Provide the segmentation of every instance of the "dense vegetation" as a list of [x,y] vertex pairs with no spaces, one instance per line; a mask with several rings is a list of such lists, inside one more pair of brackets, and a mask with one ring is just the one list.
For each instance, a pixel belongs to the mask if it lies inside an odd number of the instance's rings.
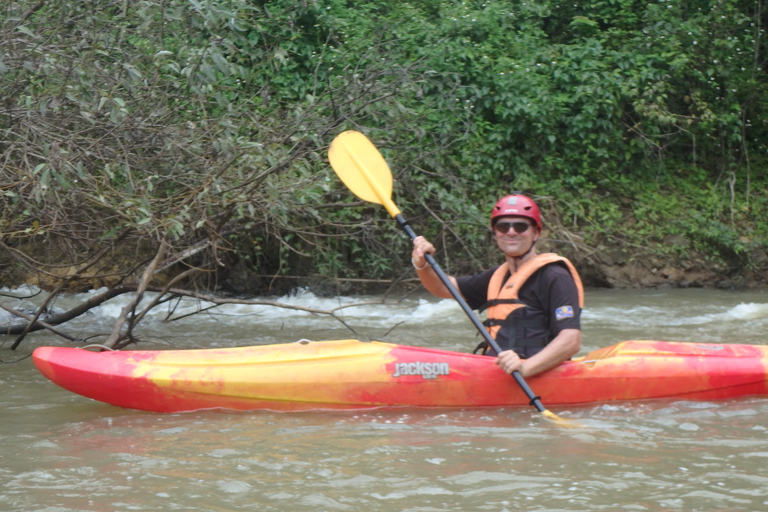
[[541,201],[552,244],[578,262],[595,284],[611,282],[590,268],[639,262],[652,266],[707,267],[727,276],[768,270],[768,146],[768,82],[766,78],[768,2],[761,0],[640,1],[636,0],[538,1],[234,0],[12,0],[1,7],[0,111],[0,258],[7,281],[21,268],[51,289],[158,284],[150,277],[170,268],[161,284],[193,283],[206,289],[263,292],[281,276],[319,275],[334,278],[400,278],[408,274],[409,244],[382,208],[357,202],[333,175],[325,155],[333,136],[348,128],[365,132],[385,154],[395,175],[395,200],[417,230],[436,241],[451,272],[475,270],[491,261],[486,215],[498,196],[520,189]]

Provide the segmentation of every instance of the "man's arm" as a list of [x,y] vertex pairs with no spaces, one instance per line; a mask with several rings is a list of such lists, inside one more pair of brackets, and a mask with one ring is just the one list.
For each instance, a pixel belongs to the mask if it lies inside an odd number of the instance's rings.
[[517,369],[523,377],[531,377],[554,367],[576,355],[581,347],[581,329],[564,329],[547,345],[538,353],[527,359],[522,359],[512,350],[503,351],[497,358],[496,362],[505,372],[510,374]]
[[[412,261],[421,282],[425,289],[438,298],[453,298],[452,294],[426,260],[424,255],[427,253],[434,254],[435,250],[433,245],[422,236],[419,236],[413,241],[414,247],[412,254]],[[451,276],[447,276],[452,285],[458,290],[458,284],[455,278]]]

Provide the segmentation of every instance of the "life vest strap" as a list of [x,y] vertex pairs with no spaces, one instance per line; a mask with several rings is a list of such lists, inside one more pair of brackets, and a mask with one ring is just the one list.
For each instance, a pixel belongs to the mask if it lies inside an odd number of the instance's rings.
[[537,338],[515,339],[515,348],[521,348],[536,347],[540,348],[546,345],[550,340],[546,337],[541,337]]
[[[548,343],[549,339],[546,337],[539,337],[535,338],[520,338],[512,340],[514,347],[509,347],[505,348],[502,346],[503,349],[509,349],[513,350],[533,347],[534,348],[542,348]],[[506,343],[499,342],[500,345],[506,345]]]
[[[542,319],[537,320],[532,318],[518,318],[520,319],[515,319],[514,323],[514,327],[540,328],[547,328],[549,323]],[[482,322],[487,327],[501,325],[505,325],[510,319],[487,319]]]
[[494,299],[488,301],[480,307],[478,308],[478,312],[482,313],[482,312],[490,307],[502,304],[525,304],[521,300],[517,299]]

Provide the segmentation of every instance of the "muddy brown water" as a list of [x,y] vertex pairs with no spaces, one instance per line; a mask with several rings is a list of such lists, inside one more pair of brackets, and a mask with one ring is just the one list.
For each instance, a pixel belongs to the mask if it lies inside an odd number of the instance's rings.
[[[768,510],[768,398],[753,397],[703,402],[672,400],[599,404],[552,409],[562,417],[578,419],[583,427],[566,429],[543,419],[530,408],[441,410],[421,409],[290,413],[206,411],[178,414],[157,414],[122,409],[89,400],[56,387],[38,373],[29,358],[10,365],[37,346],[65,344],[59,339],[39,332],[12,353],[6,339],[0,352],[0,455],[0,510],[5,511],[393,511],[413,512],[547,510],[555,511]],[[469,352],[478,341],[462,312],[451,301],[413,300],[396,305],[359,307],[344,311],[355,335],[332,319],[284,310],[234,307],[168,325],[160,314],[148,319],[142,333],[150,340],[142,348],[197,348],[344,338],[371,339]],[[583,324],[584,352],[628,339],[656,339],[697,342],[768,344],[768,293],[759,291],[732,292],[705,290],[631,291],[589,290]],[[108,331],[122,304],[116,301],[66,327],[79,335]],[[358,298],[321,299],[304,292],[282,299],[314,307],[328,307]]]

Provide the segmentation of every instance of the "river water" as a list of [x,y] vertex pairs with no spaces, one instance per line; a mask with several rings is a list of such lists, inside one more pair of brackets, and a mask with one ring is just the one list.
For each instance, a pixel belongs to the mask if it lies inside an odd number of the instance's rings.
[[[54,386],[37,372],[27,355],[37,346],[67,344],[58,337],[35,332],[15,352],[8,349],[14,338],[0,339],[0,508],[4,511],[401,511],[406,512],[547,510],[556,511],[694,511],[755,511],[768,509],[768,397],[700,402],[672,400],[599,404],[553,409],[558,415],[579,420],[580,428],[565,428],[544,419],[531,408],[443,410],[423,409],[288,413],[208,411],[167,415],[126,410],[85,399]],[[460,309],[451,301],[412,297],[398,303],[361,306],[342,310],[354,334],[333,318],[268,307],[232,306],[168,323],[159,312],[145,321],[142,348],[200,348],[344,338],[369,339],[469,352],[479,340]],[[630,338],[700,342],[768,344],[768,291],[669,290],[651,291],[589,290],[583,320],[583,353]],[[112,301],[62,329],[79,336],[108,332],[126,299]],[[361,298],[321,299],[305,291],[280,300],[326,310]],[[72,295],[56,304],[62,308],[83,298]],[[193,303],[181,305],[175,312],[197,308]],[[18,306],[19,302],[0,296],[3,303]],[[9,321],[0,311],[0,324]]]

